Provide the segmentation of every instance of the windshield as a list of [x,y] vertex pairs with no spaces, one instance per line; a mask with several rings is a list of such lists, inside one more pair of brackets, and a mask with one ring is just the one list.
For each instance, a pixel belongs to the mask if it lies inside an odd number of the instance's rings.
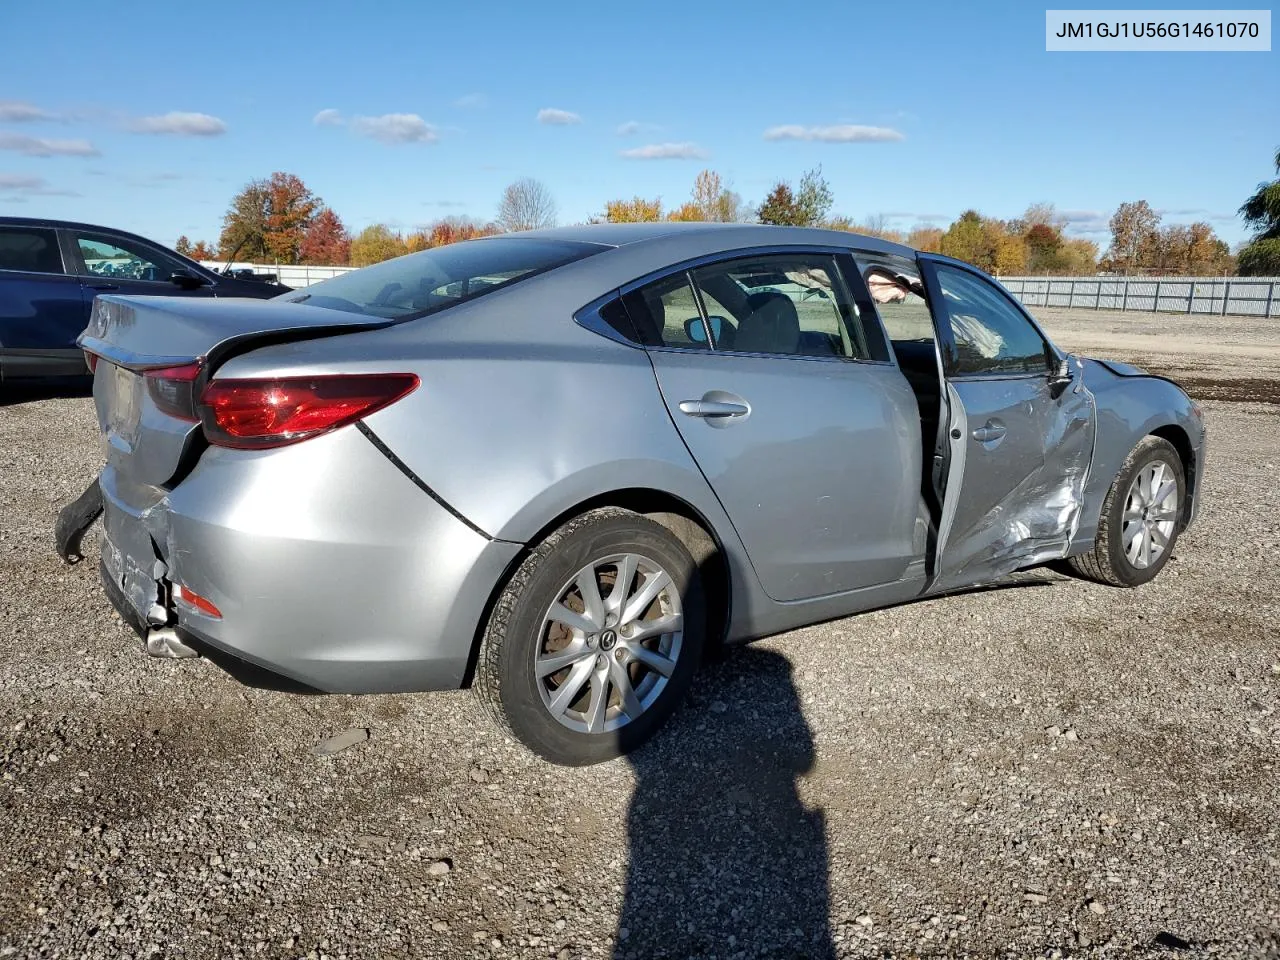
[[432,313],[511,284],[536,273],[543,272],[606,249],[599,245],[568,241],[531,238],[497,237],[456,243],[415,253],[356,270],[284,295],[276,299],[392,319],[407,319]]

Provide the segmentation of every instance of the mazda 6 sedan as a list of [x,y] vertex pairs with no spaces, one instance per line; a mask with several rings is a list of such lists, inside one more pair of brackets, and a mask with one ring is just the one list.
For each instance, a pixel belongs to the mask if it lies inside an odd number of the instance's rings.
[[1053,562],[1105,584],[1134,587],[1158,575],[1196,511],[1206,443],[1201,411],[1176,384],[1129,366],[1064,354],[1001,285],[964,263],[851,233],[769,226],[665,223],[564,228],[468,241],[391,260],[267,301],[100,296],[80,343],[95,371],[94,394],[108,459],[99,479],[104,512],[101,569],[107,595],[156,656],[207,656],[237,675],[335,693],[418,691],[472,686],[501,725],[540,756],[565,765],[603,761],[646,741],[678,705],[706,649],[993,580],[1019,569]]

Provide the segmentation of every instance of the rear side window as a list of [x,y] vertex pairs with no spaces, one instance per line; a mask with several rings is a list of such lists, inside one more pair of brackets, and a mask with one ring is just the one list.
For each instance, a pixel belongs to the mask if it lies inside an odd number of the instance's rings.
[[278,299],[391,319],[406,319],[427,315],[607,249],[599,245],[568,241],[527,238],[497,237],[451,244],[422,251],[347,273],[308,287],[303,291],[287,293]]
[[53,274],[63,274],[64,270],[55,231],[49,229],[0,227],[0,270]]

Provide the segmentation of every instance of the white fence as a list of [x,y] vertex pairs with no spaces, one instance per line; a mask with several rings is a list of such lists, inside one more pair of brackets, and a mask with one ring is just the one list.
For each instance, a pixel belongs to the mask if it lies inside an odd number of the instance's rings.
[[[231,269],[250,269],[256,274],[275,274],[281,284],[294,288],[304,287],[356,269],[352,267],[340,266],[278,265],[268,265],[237,262],[231,264]],[[204,261],[201,264],[210,269],[220,272],[226,267],[226,262]]]
[[[1280,317],[1280,278],[1114,277],[1002,277],[1000,282],[1027,307],[1054,307],[1195,314]],[[281,283],[292,288],[305,287],[356,268],[339,266],[300,266],[233,263],[232,269],[251,269],[256,273],[275,274]],[[225,264],[205,261],[205,266],[220,270]]]
[[1026,307],[1054,307],[1218,315],[1236,315],[1262,317],[1280,317],[1280,278],[1124,277],[1001,277],[1001,281]]

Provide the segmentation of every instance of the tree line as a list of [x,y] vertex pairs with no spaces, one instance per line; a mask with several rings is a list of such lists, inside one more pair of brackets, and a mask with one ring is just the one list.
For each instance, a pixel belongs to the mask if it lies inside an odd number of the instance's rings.
[[[641,222],[674,221],[750,222],[847,230],[907,244],[919,250],[953,256],[996,275],[1182,274],[1187,275],[1280,275],[1280,179],[1262,183],[1239,210],[1253,236],[1235,257],[1209,223],[1166,224],[1145,199],[1120,204],[1109,220],[1111,243],[1104,253],[1094,241],[1066,235],[1068,220],[1049,203],[1031,204],[1021,217],[1003,220],[968,209],[945,228],[924,224],[907,231],[891,229],[884,214],[858,221],[833,213],[834,194],[818,167],[805,172],[796,185],[779,179],[758,206],[751,207],[711,169],[698,173],[687,201],[666,210],[661,197],[610,200],[589,222]],[[180,236],[175,249],[196,260],[231,260],[268,263],[363,266],[432,247],[505,232],[554,226],[558,220],[555,201],[545,184],[528,177],[506,187],[492,222],[457,216],[440,219],[404,233],[377,222],[352,235],[339,216],[292,173],[276,172],[266,179],[250,181],[230,202],[217,245]],[[1280,150],[1274,159],[1280,176]]]

